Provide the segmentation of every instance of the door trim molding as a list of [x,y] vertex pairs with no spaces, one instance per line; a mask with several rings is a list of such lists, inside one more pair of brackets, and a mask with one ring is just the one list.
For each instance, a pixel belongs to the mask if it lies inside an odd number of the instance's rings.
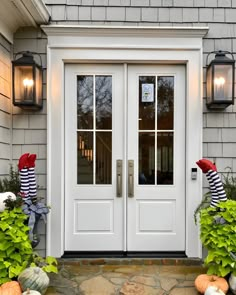
[[[47,169],[48,173],[47,180],[48,185],[47,194],[47,200],[52,209],[48,217],[47,236],[46,246],[47,254],[60,258],[64,252],[64,197],[65,191],[64,138],[64,95],[64,86],[65,64],[70,63],[139,63],[186,64],[186,161],[185,165],[186,171],[186,257],[202,257],[202,249],[199,237],[199,228],[195,225],[193,216],[194,211],[201,199],[202,193],[202,180],[199,173],[197,180],[191,180],[191,168],[196,166],[195,162],[202,157],[202,39],[207,32],[208,28],[177,28],[173,27],[167,29],[155,27],[144,28],[134,27],[109,27],[109,29],[102,27],[63,26],[63,31],[61,26],[42,26],[43,30],[48,34],[47,63],[48,67],[47,78],[47,104],[48,112],[47,135],[48,144],[47,157]],[[162,31],[162,35],[156,34]],[[101,46],[101,36],[103,41]]]

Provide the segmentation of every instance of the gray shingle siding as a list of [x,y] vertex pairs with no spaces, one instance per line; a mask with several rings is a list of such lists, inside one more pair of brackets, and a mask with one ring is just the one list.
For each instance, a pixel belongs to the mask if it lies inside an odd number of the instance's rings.
[[8,175],[9,169],[9,165],[11,158],[11,98],[11,61],[12,49],[10,44],[6,41],[2,35],[0,35],[0,93],[0,177],[4,177]]

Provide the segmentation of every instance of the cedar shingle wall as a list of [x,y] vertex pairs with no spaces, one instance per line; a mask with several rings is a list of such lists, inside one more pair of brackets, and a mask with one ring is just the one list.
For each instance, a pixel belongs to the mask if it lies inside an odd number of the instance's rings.
[[9,165],[11,158],[11,134],[10,136],[11,128],[11,47],[9,43],[0,35],[0,176],[4,177],[8,175],[9,169]]

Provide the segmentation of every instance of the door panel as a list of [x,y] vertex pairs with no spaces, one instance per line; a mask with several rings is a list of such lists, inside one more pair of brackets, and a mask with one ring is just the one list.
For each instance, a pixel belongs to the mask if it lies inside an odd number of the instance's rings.
[[185,246],[185,70],[184,66],[140,65],[103,65],[99,64],[87,65],[66,65],[65,97],[65,251],[185,251]]
[[123,226],[124,215],[123,208],[124,198],[116,197],[116,159],[123,159],[123,126],[124,118],[122,118],[123,102],[123,65],[67,65],[66,70],[65,91],[66,95],[65,106],[65,221],[65,251],[123,251]]
[[185,251],[185,131],[185,71],[184,66],[151,66],[129,65],[128,70],[128,141],[128,159],[134,160],[134,197],[127,200],[127,251]]

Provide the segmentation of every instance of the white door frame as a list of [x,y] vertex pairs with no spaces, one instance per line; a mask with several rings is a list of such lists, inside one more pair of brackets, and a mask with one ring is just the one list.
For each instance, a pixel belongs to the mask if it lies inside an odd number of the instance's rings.
[[191,180],[191,168],[196,166],[195,162],[202,157],[202,60],[203,56],[202,49],[202,39],[209,30],[205,27],[136,27],[118,26],[114,27],[102,26],[70,26],[50,25],[41,27],[48,36],[47,64],[48,68],[47,75],[47,138],[48,142],[47,157],[47,184],[47,202],[52,207],[48,219],[46,249],[49,256],[61,257],[64,252],[64,199],[65,187],[64,182],[65,176],[64,155],[64,63],[92,63],[96,62],[109,63],[147,63],[186,64],[186,69],[186,189],[186,256],[191,257],[202,257],[202,250],[199,235],[199,230],[193,221],[194,210],[201,200],[202,192],[202,180],[199,172],[196,180]]

